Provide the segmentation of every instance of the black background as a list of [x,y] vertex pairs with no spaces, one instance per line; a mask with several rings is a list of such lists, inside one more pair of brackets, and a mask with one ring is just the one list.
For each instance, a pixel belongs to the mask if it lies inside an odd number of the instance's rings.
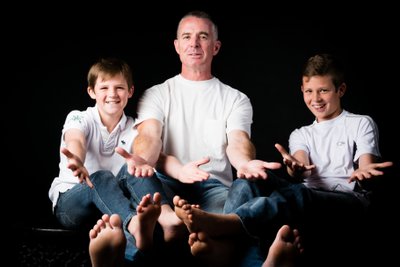
[[257,149],[258,158],[269,161],[281,161],[280,154],[274,149],[274,143],[278,142],[286,146],[290,132],[296,128],[312,122],[313,117],[303,102],[300,87],[302,66],[308,57],[318,52],[330,52],[342,57],[346,64],[348,90],[343,99],[343,107],[353,113],[369,114],[377,123],[380,130],[381,151],[385,159],[399,162],[399,143],[397,131],[399,119],[399,64],[398,27],[398,15],[393,7],[382,2],[377,5],[357,5],[351,8],[349,4],[337,2],[292,4],[284,2],[274,4],[261,1],[246,1],[240,4],[214,1],[173,1],[161,4],[152,2],[137,3],[99,2],[90,8],[61,2],[56,5],[21,4],[12,8],[10,18],[3,22],[3,85],[7,84],[2,90],[4,107],[3,120],[3,136],[6,147],[4,173],[8,193],[12,195],[12,201],[6,204],[19,223],[31,225],[45,223],[52,217],[51,206],[47,193],[53,178],[58,175],[59,147],[62,126],[67,113],[74,109],[82,110],[94,104],[86,92],[86,76],[91,64],[101,56],[118,56],[127,61],[133,69],[135,93],[126,110],[127,114],[135,116],[137,100],[145,89],[180,72],[180,63],[173,46],[178,21],[188,10],[199,9],[209,12],[219,27],[222,47],[213,64],[213,74],[224,82],[249,95],[254,108],[254,122],[252,130],[252,139]]

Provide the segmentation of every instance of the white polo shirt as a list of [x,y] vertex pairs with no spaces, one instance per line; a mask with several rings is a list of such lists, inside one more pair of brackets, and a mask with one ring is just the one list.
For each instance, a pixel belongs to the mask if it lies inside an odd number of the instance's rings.
[[[118,146],[123,148],[127,151],[131,153],[133,141],[138,132],[133,128],[134,123],[134,119],[124,114],[118,124],[110,134],[102,122],[97,107],[88,107],[86,111],[80,111],[74,110],[69,113],[64,124],[62,132],[60,148],[65,147],[64,136],[65,132],[70,129],[77,129],[83,132],[85,136],[87,145],[87,151],[84,164],[89,173],[89,175],[99,170],[109,170],[116,176],[121,168],[125,163],[125,159],[114,150]],[[60,160],[59,167],[60,171],[58,177],[54,178],[49,191],[49,197],[53,204],[53,209],[56,204],[60,192],[65,192],[79,182],[78,178],[74,176],[71,170],[67,168],[67,157],[60,152]]]

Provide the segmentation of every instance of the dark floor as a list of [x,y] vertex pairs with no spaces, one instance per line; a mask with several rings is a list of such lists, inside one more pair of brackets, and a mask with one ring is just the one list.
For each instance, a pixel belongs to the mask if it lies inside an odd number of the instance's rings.
[[91,266],[88,254],[88,245],[89,239],[87,233],[81,233],[76,231],[72,231],[60,229],[40,228],[25,228],[19,230],[18,241],[14,243],[15,249],[15,256],[17,260],[18,266],[38,266],[45,267],[72,266],[80,267]]
[[[48,228],[26,227],[17,226],[19,229],[15,231],[18,235],[13,238],[12,246],[13,250],[10,259],[14,262],[12,266],[24,266],[57,267],[61,266],[76,267],[90,267],[91,265],[88,250],[89,241],[88,230],[80,231],[65,230],[60,228]],[[172,263],[175,267],[194,266],[198,266],[191,257],[186,243],[169,247],[158,248],[153,256],[150,256],[146,262],[141,262],[134,265],[136,267],[145,267],[171,265]]]

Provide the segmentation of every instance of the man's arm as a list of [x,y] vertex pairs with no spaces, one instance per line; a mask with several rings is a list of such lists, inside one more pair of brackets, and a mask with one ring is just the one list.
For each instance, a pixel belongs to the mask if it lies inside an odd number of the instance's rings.
[[206,164],[211,160],[207,157],[194,161],[190,162],[184,165],[176,158],[170,155],[165,155],[164,153],[160,153],[159,160],[157,164],[160,169],[164,171],[168,175],[176,179],[183,183],[191,183],[204,181],[208,179],[210,175],[206,172],[200,169],[199,167],[204,164]]
[[155,167],[161,151],[162,145],[161,134],[162,136],[162,123],[155,119],[149,119],[142,122],[137,126],[138,134],[134,141],[133,146],[133,153],[137,155],[146,160],[149,165]]
[[247,133],[243,131],[237,130],[232,130],[228,135],[228,145],[226,149],[227,155],[232,165],[237,169],[239,169],[241,165],[245,164],[251,160],[255,159],[256,154],[256,150]]
[[255,159],[256,155],[256,150],[247,133],[243,131],[239,130],[232,130],[228,135],[228,145],[226,151],[228,157],[232,165],[237,171],[237,177],[249,179],[260,178],[266,179],[267,177],[266,169],[277,169],[281,167],[281,164],[276,162],[267,162]]

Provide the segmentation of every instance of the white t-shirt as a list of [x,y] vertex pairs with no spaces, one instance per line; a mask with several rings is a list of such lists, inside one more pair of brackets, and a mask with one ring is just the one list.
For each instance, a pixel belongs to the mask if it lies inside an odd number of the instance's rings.
[[241,92],[223,83],[215,77],[205,81],[193,81],[185,79],[180,75],[176,75],[163,83],[152,87],[146,90],[138,105],[138,118],[135,125],[147,119],[156,119],[163,124],[163,152],[179,159],[183,164],[209,156],[211,161],[200,168],[210,173],[212,178],[216,178],[226,185],[230,186],[233,178],[231,166],[226,154],[227,140],[227,134],[233,130],[241,130],[247,132],[250,137],[253,111],[249,98]]
[[[94,107],[88,107],[86,111],[79,111],[75,110],[70,112],[67,117],[63,127],[60,148],[65,147],[64,136],[65,132],[70,129],[77,129],[83,132],[85,136],[87,144],[87,151],[84,164],[90,175],[99,170],[109,170],[116,176],[120,169],[126,161],[123,157],[113,150],[118,146],[123,148],[127,151],[131,153],[133,141],[138,132],[133,128],[134,123],[134,119],[124,114],[118,124],[110,134],[106,127],[102,124],[97,107]],[[49,191],[49,197],[53,204],[53,209],[56,204],[60,192],[65,192],[79,182],[78,178],[74,176],[71,170],[66,167],[68,162],[66,156],[60,152],[59,175],[53,181]]]
[[348,183],[348,179],[354,170],[353,163],[357,163],[360,156],[367,153],[380,157],[377,126],[370,116],[353,114],[344,110],[339,116],[331,120],[325,121],[319,123],[315,121],[311,125],[302,127],[293,131],[290,136],[289,143],[290,153],[292,154],[299,150],[305,151],[308,155],[311,161],[316,167],[315,172],[312,176],[305,179],[305,185],[309,187],[335,191],[350,191],[354,189],[355,182]]

